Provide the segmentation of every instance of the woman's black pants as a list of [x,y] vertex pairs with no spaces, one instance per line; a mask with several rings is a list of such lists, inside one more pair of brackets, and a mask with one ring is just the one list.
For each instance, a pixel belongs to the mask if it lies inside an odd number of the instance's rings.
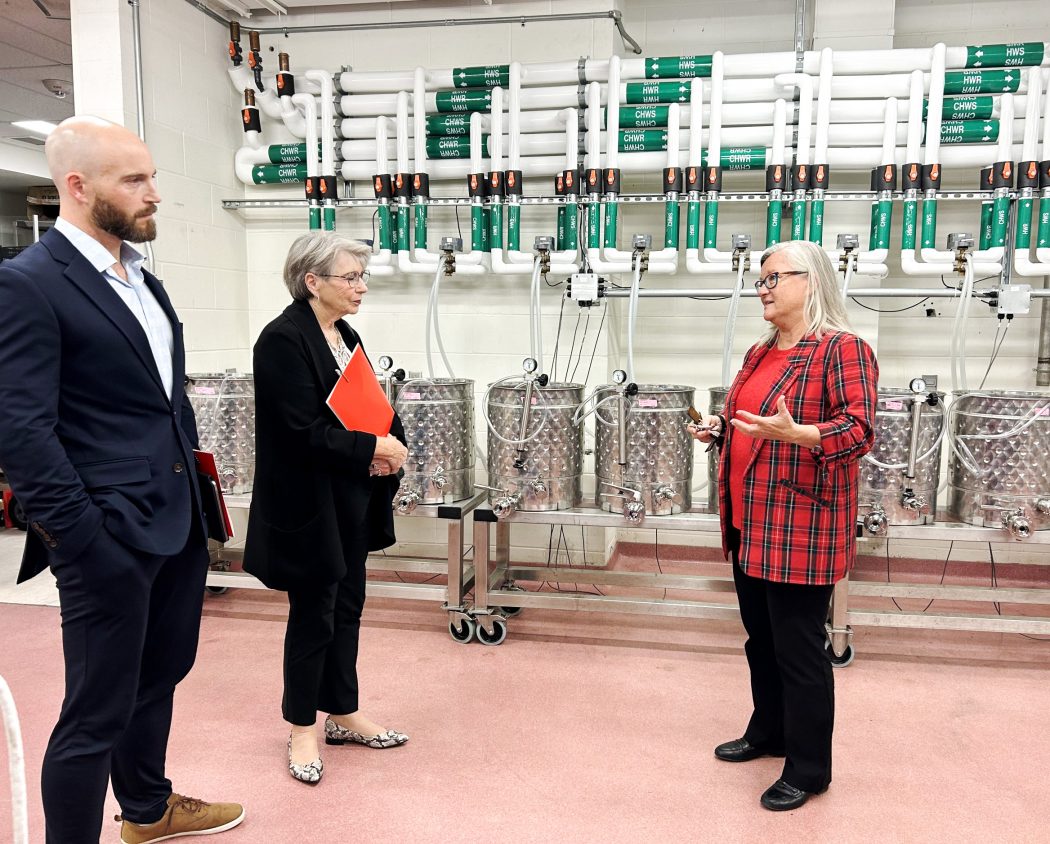
[[323,586],[305,587],[289,590],[289,613],[284,650],[284,692],[282,709],[285,720],[294,725],[309,726],[315,724],[318,711],[336,714],[349,714],[357,711],[359,688],[356,668],[361,615],[365,599],[367,550],[361,549],[347,554],[347,573],[341,581]]
[[827,640],[825,626],[833,585],[804,585],[774,582],[752,577],[744,573],[738,565],[737,550],[732,548],[734,578],[743,624],[748,635],[745,650],[750,670],[754,710],[743,737],[752,745],[786,757],[782,779],[799,789],[810,792],[820,792],[830,784],[832,776],[832,739],[834,719],[834,691],[833,670],[825,650]]

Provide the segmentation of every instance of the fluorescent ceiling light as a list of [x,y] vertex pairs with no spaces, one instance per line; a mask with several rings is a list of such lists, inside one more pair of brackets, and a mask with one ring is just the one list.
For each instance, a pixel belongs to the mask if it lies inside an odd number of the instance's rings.
[[57,128],[56,124],[50,122],[39,120],[28,120],[24,121],[13,121],[12,125],[45,137],[49,135],[53,130]]
[[287,9],[273,0],[256,0],[263,8],[275,15],[287,14]]
[[213,4],[242,17],[251,18],[252,14],[250,7],[245,3],[239,1],[241,0],[212,0]]

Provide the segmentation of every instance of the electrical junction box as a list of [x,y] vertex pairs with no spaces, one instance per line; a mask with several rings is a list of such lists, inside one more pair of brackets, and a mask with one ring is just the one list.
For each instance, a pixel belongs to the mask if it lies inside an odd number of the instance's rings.
[[571,300],[578,302],[581,307],[589,307],[597,301],[601,294],[601,283],[598,275],[594,273],[577,273],[570,276],[567,293],[567,297]]
[[998,290],[998,305],[997,314],[1002,315],[1022,315],[1030,313],[1031,301],[1031,286],[1026,284],[1004,285]]

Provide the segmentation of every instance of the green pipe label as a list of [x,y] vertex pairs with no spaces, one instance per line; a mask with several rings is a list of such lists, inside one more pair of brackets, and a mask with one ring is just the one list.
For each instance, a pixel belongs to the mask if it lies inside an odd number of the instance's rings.
[[811,204],[810,214],[809,235],[809,241],[820,244],[822,241],[824,214],[824,200],[814,200]]
[[659,151],[667,149],[668,134],[666,129],[648,129],[646,130],[628,130],[620,132],[619,151],[626,152]]
[[521,233],[520,216],[521,210],[519,205],[511,205],[508,211],[508,219],[507,223],[508,229],[508,249],[514,251],[520,251],[520,237]]
[[452,75],[454,84],[457,89],[466,88],[480,88],[507,87],[509,83],[509,65],[491,65],[460,68],[453,68]]
[[254,184],[277,184],[303,182],[307,176],[307,168],[305,164],[275,164],[271,165],[255,165],[252,170],[252,177]]
[[456,113],[480,111],[485,113],[491,110],[491,91],[484,89],[467,89],[469,90],[436,91],[435,96],[437,111],[441,113]]
[[876,228],[875,249],[888,249],[889,245],[892,215],[892,201],[879,200],[876,221]]
[[618,204],[614,202],[603,203],[605,211],[604,244],[606,248],[611,248],[615,249],[617,244],[618,218]]
[[716,248],[717,244],[717,235],[719,212],[718,201],[711,201],[706,203],[705,207],[704,236],[704,248]]
[[414,231],[415,247],[418,249],[425,249],[427,244],[427,208],[423,205],[416,205],[414,209]]
[[1032,228],[1032,219],[1033,199],[1022,199],[1018,201],[1017,210],[1017,226],[1015,240],[1016,247],[1025,250],[1030,248]]
[[922,216],[921,245],[922,249],[936,248],[937,210],[937,204],[936,200],[924,200],[922,204]]
[[[942,118],[950,120],[986,120],[992,117],[994,110],[994,99],[990,96],[982,96],[980,97],[970,97],[944,98],[942,108]],[[928,100],[924,100],[923,115],[924,121],[928,116]]]
[[658,57],[645,59],[646,78],[655,79],[705,77],[711,77],[712,55],[691,55],[678,57]]
[[321,230],[321,211],[320,207],[314,206],[308,209],[309,230]]
[[776,243],[780,242],[782,221],[782,203],[779,200],[768,203],[767,210],[766,243],[767,247]]
[[503,210],[501,205],[495,205],[490,209],[489,226],[490,235],[489,236],[490,247],[494,249],[503,249]]
[[1040,248],[1050,246],[1050,199],[1044,198],[1040,200],[1039,211],[1039,220],[1037,234],[1037,247]]
[[983,202],[981,206],[979,249],[990,249],[992,233],[992,221],[993,207],[992,202]]
[[[446,137],[427,137],[426,142],[426,154],[429,159],[445,159],[468,158],[470,154],[470,138],[465,136],[448,136]],[[482,147],[488,146],[489,134],[482,134]]]
[[[305,161],[306,157],[306,143],[298,144],[270,145],[267,149],[268,158],[271,164],[296,163],[301,163]],[[321,148],[321,144],[318,142],[318,155],[320,156]]]
[[426,116],[426,131],[428,135],[452,136],[469,134],[470,120],[469,114],[459,113],[457,114],[434,114]]
[[763,169],[766,165],[766,149],[762,147],[742,147],[738,148],[721,149],[720,163],[724,170],[746,170]]
[[665,227],[664,248],[672,248],[677,249],[679,245],[679,207],[677,202],[667,202],[665,205]]
[[588,232],[588,248],[598,249],[600,245],[600,215],[598,206],[592,204],[587,206]]
[[990,71],[970,70],[949,72],[945,74],[944,94],[965,94],[997,93],[1004,92],[1016,93],[1019,88],[1021,73],[1015,70],[994,70]]
[[801,240],[805,239],[805,230],[807,203],[804,201],[797,201],[792,204],[792,240]]
[[[971,121],[942,121],[940,136],[941,144],[948,145],[955,144],[992,142],[997,141],[1000,128],[1000,122],[997,118],[983,121],[979,120]],[[925,143],[925,126],[922,139]]]
[[[669,115],[669,105],[655,105],[653,106],[624,106],[619,109],[619,129],[637,128],[667,127]],[[603,112],[603,127],[608,128],[608,110]]]
[[907,250],[914,250],[916,242],[917,203],[914,201],[905,201],[904,206],[902,236],[902,249]]
[[626,92],[625,103],[631,105],[658,103],[687,102],[689,98],[689,85],[681,82],[647,82],[641,83],[633,82],[626,84]]
[[1020,43],[967,46],[966,68],[1029,66],[1040,65],[1044,57],[1044,45],[1041,41]]

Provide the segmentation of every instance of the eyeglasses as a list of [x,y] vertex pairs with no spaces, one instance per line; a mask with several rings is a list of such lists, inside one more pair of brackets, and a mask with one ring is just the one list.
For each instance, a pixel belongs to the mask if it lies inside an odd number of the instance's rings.
[[796,275],[804,275],[809,274],[805,271],[780,271],[770,273],[758,279],[754,285],[757,291],[763,286],[768,290],[773,290],[777,285],[782,277]]
[[370,274],[367,270],[363,272],[351,272],[343,275],[319,274],[318,275],[325,278],[336,279],[340,279],[349,286],[361,284],[367,286],[370,278]]

